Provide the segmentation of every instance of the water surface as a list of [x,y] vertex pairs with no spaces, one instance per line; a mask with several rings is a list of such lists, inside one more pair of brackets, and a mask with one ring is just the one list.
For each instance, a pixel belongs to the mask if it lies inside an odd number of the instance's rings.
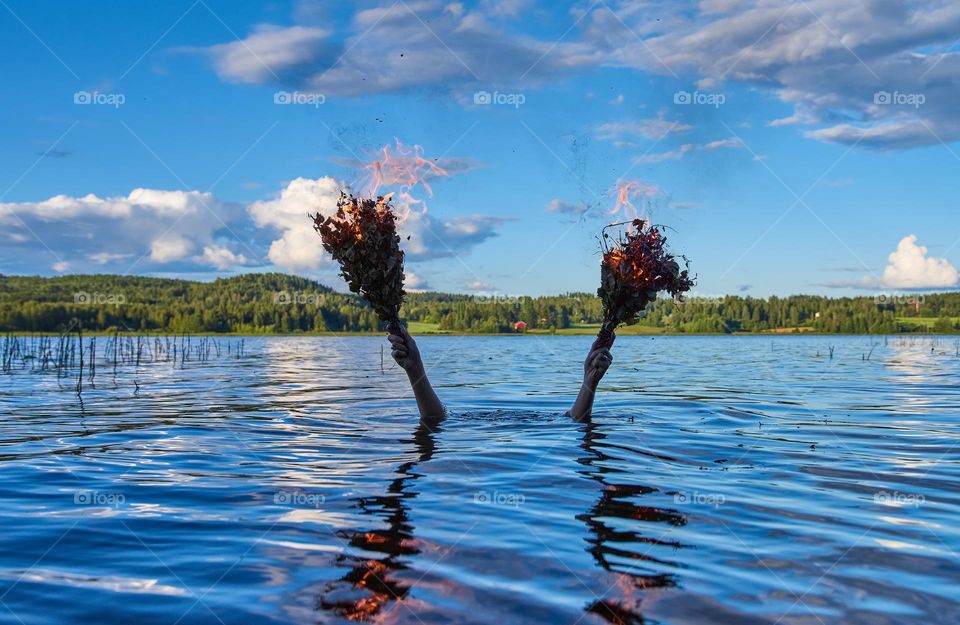
[[247,338],[244,357],[212,358],[208,361],[101,368],[79,404],[72,381],[21,370],[0,376],[0,622],[21,624],[86,623],[433,623],[757,623],[960,623],[960,433],[960,364],[953,341],[884,337],[621,337],[591,423],[575,423],[563,416],[576,393],[589,337],[424,337],[420,341],[432,379],[451,412],[436,432],[419,425],[405,376],[387,359],[381,371],[381,338]]

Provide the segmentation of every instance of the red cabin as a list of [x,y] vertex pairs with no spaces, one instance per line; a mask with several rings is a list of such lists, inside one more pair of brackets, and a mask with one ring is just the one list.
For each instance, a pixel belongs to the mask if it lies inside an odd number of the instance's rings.
[[517,321],[513,326],[515,331],[520,332],[525,332],[527,328],[527,323],[523,321]]

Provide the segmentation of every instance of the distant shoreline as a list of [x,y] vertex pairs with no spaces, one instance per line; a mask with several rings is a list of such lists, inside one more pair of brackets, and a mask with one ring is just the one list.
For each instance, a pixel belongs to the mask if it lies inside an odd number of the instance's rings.
[[[646,332],[642,333],[618,332],[618,338],[631,337],[653,338],[664,337],[684,337],[688,338],[705,337],[840,337],[955,337],[960,338],[956,333],[918,332],[878,333],[828,333],[812,331],[785,331],[770,330],[762,332],[748,332],[720,333]],[[371,337],[386,336],[387,331],[377,332],[301,332],[279,333],[209,332],[179,333],[161,331],[139,332],[83,331],[83,337],[112,337],[118,334],[124,337],[143,337],[147,338],[174,337],[276,338],[301,337]],[[544,331],[503,333],[457,332],[411,332],[415,337],[516,337],[557,338],[587,336],[596,336],[596,332],[566,330],[554,333]],[[78,332],[31,332],[17,331],[0,333],[0,337],[55,337],[63,335],[76,336]]]
[[[108,336],[118,331],[127,335],[268,336],[358,336],[382,334],[383,323],[361,297],[334,291],[313,280],[275,273],[241,275],[206,283],[172,279],[114,275],[66,276],[47,278],[0,275],[0,334],[63,333],[82,329],[85,334]],[[835,298],[806,295],[761,299],[743,296],[716,298],[658,299],[650,304],[635,325],[620,328],[619,336],[754,335],[960,335],[960,292],[936,294],[889,294],[871,297]],[[555,296],[472,295],[414,292],[407,294],[401,314],[411,334],[441,336],[596,335],[604,317],[600,299],[591,293],[571,293]]]

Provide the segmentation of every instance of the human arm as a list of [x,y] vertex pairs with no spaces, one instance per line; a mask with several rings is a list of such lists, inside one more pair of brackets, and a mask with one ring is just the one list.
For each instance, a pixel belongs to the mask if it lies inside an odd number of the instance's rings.
[[612,354],[608,348],[600,348],[591,350],[584,363],[584,377],[579,393],[572,407],[567,414],[576,420],[581,421],[590,418],[597,389],[600,381],[609,368],[612,362]]
[[418,347],[406,328],[398,324],[388,338],[391,344],[391,354],[396,362],[406,372],[416,399],[417,405],[422,419],[438,419],[444,417],[445,409],[435,392],[427,376]]

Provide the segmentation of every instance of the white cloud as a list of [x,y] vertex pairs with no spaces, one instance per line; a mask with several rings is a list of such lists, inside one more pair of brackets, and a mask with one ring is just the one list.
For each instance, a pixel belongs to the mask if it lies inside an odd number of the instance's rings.
[[225,246],[213,245],[204,247],[202,255],[198,260],[205,264],[210,265],[222,270],[227,270],[237,266],[245,265],[249,263],[248,259],[241,254],[237,254]]
[[533,0],[484,0],[483,5],[489,10],[492,15],[503,15],[512,17],[516,16],[533,4]]
[[689,130],[691,126],[678,122],[668,120],[661,117],[611,122],[598,125],[594,129],[597,139],[612,141],[616,144],[628,137],[638,137],[650,140],[658,140],[670,134]]
[[960,282],[960,275],[955,267],[945,258],[929,257],[927,247],[917,244],[917,235],[911,234],[900,241],[895,251],[889,255],[883,278],[884,285],[893,288],[903,288],[912,289],[956,287]]
[[[837,2],[833,0],[769,0],[758,3],[713,0],[692,11],[684,2],[671,7],[648,3],[610,2],[614,15],[604,7],[595,8],[584,20],[585,40],[593,44],[597,64],[630,67],[665,75],[697,74],[704,88],[719,89],[731,81],[765,89],[780,100],[794,106],[793,115],[774,121],[770,125],[819,124],[806,135],[815,139],[882,149],[900,149],[960,139],[960,120],[955,113],[955,103],[960,97],[960,53],[953,47],[960,28],[960,4],[942,0],[927,2],[856,0]],[[897,104],[895,99],[875,102],[875,94],[883,93],[923,97],[923,105]]]
[[282,236],[271,243],[267,257],[277,267],[293,271],[312,270],[331,262],[322,247],[319,236],[308,216],[317,213],[328,216],[335,212],[340,193],[341,184],[330,176],[317,179],[297,178],[289,183],[280,193],[279,197],[273,200],[253,202],[247,209],[258,227],[272,227],[282,231]]
[[675,149],[658,153],[644,154],[634,158],[634,162],[640,164],[651,164],[671,160],[677,160],[681,159],[688,153],[700,150],[705,151],[714,151],[722,149],[729,149],[744,148],[743,142],[739,139],[735,137],[733,138],[712,141],[704,144],[684,144]]
[[489,283],[483,282],[479,280],[469,282],[465,287],[469,290],[479,292],[485,292],[489,293],[498,291],[497,287]]
[[[311,271],[335,265],[323,248],[309,215],[317,213],[328,215],[334,213],[342,184],[329,176],[316,179],[298,178],[288,183],[274,199],[253,202],[245,206],[220,200],[208,193],[136,189],[126,196],[102,198],[92,195],[73,197],[61,195],[43,201],[0,204],[0,234],[6,242],[0,249],[0,261],[11,267],[50,264],[50,255],[70,259],[69,271],[104,270],[151,272],[164,271],[207,272],[211,266],[222,271],[262,263],[265,256],[276,269],[294,272]],[[397,228],[409,260],[421,261],[467,254],[473,247],[495,236],[508,219],[482,214],[463,215],[445,218],[415,211]],[[35,231],[43,240],[39,243],[30,233]]]
[[164,236],[153,241],[150,250],[150,256],[153,261],[160,263],[166,263],[183,259],[188,256],[192,249],[191,243],[183,237],[175,236]]
[[703,145],[702,148],[706,150],[714,150],[728,148],[739,148],[744,147],[742,141],[736,137],[725,139],[712,141]]
[[57,195],[41,202],[0,203],[0,223],[10,222],[10,217],[15,213],[20,216],[32,216],[45,221],[59,221],[79,217],[94,217],[123,218],[132,216],[136,212],[146,212],[158,217],[175,217],[198,212],[204,204],[212,204],[216,202],[212,194],[193,191],[165,191],[137,188],[125,197],[121,196],[106,198],[101,198],[92,194],[80,197]]
[[411,292],[419,292],[432,290],[432,288],[427,279],[420,275],[410,271],[405,271],[404,282],[405,289]]
[[[335,212],[341,184],[332,177],[316,179],[299,178],[291,181],[275,200],[255,202],[248,207],[256,225],[260,227],[271,226],[281,231],[282,236],[271,243],[268,255],[271,262],[278,267],[293,271],[314,270],[333,262],[323,248],[310,220],[307,216],[318,212],[329,216]],[[413,211],[406,220],[397,227],[408,260],[426,260],[463,254],[472,247],[496,235],[498,229],[507,219],[484,215],[475,215],[438,219],[431,215]]]
[[681,159],[690,151],[698,147],[694,144],[684,144],[675,149],[667,151],[656,153],[643,154],[634,158],[633,162],[639,164],[651,164],[671,160],[677,160]]
[[[80,196],[56,195],[44,200],[0,204],[0,228],[14,244],[0,252],[0,256],[16,264],[41,263],[40,257],[52,254],[70,258],[71,271],[81,271],[111,266],[123,272],[133,269],[157,269],[149,265],[179,263],[176,269],[189,271],[189,254],[213,243],[219,238],[235,240],[239,232],[246,233],[248,222],[239,205],[223,202],[207,192],[137,188],[124,195],[102,197],[92,194]],[[132,264],[122,262],[133,258]]]
[[858,279],[829,282],[826,286],[837,288],[850,288],[872,290],[883,288],[898,289],[927,289],[950,288],[960,286],[960,272],[945,258],[929,257],[928,248],[917,243],[918,239],[914,233],[901,239],[895,251],[888,256],[888,262],[881,279],[874,276],[864,276]]
[[58,273],[63,273],[69,270],[70,266],[70,263],[65,261],[58,261],[53,264],[52,267],[53,270]]
[[130,257],[130,254],[121,254],[106,252],[99,252],[101,253],[88,254],[87,258],[99,265],[103,265]]
[[303,65],[319,61],[324,49],[323,43],[329,34],[323,29],[298,26],[283,28],[266,26],[248,36],[244,39],[214,46],[209,49],[217,72],[221,77],[232,82],[255,83],[280,79],[287,72]]
[[[227,81],[289,85],[334,96],[382,94],[418,89],[447,89],[463,95],[479,88],[531,89],[547,81],[567,80],[574,71],[606,67],[627,68],[668,76],[695,75],[698,88],[720,90],[732,82],[762,89],[794,109],[791,115],[769,122],[773,126],[800,124],[821,126],[806,133],[813,139],[884,149],[901,149],[960,139],[960,118],[954,112],[960,96],[960,53],[954,46],[960,27],[960,3],[948,1],[872,0],[767,0],[756,3],[721,0],[671,4],[613,0],[568,10],[572,31],[560,41],[517,32],[516,21],[502,18],[520,14],[528,3],[516,1],[486,2],[474,7],[437,0],[422,0],[363,9],[335,37],[323,29],[299,25],[291,27],[261,26],[241,40],[207,48],[218,74]],[[924,97],[922,106],[876,102],[873,95],[881,92]]]
[[587,204],[582,202],[578,203],[574,203],[563,201],[558,198],[554,198],[546,205],[545,210],[548,212],[580,216],[586,213],[591,208]]
[[298,26],[287,28],[264,26],[241,40],[207,48],[220,78],[233,82],[282,84],[337,97],[389,93],[439,85],[467,87],[472,91],[480,85],[494,87],[508,83],[530,85],[545,78],[563,75],[573,66],[588,63],[589,46],[551,39],[543,41],[495,26],[503,16],[512,17],[522,11],[527,3],[514,0],[487,3],[466,10],[463,5],[430,0],[388,4],[357,11],[349,25],[340,30],[345,36],[332,42],[323,30]]
[[473,247],[497,235],[498,228],[508,220],[504,218],[482,215],[459,216],[443,220],[436,219],[429,214],[414,212],[397,228],[408,259],[421,261],[463,255]]

